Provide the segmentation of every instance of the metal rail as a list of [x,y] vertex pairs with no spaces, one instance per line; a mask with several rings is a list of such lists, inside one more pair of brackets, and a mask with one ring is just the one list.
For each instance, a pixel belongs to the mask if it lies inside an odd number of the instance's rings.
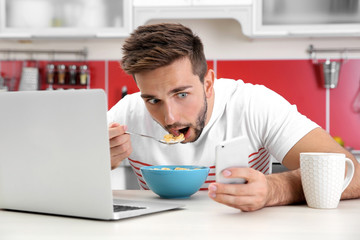
[[356,52],[360,52],[360,48],[314,48],[314,46],[312,45],[310,45],[307,51],[307,52],[311,54],[318,53],[323,53],[336,52],[343,53]]
[[[318,62],[317,55],[315,54],[324,53],[338,53],[340,54],[340,58],[343,63],[347,62],[348,58],[348,53],[353,52],[360,52],[360,48],[316,48],[312,45],[309,45],[309,47],[307,50],[308,53],[314,64],[317,64]],[[330,60],[330,58],[328,57],[326,58]]]
[[59,54],[65,54],[69,55],[72,54],[81,56],[86,60],[88,53],[87,48],[82,49],[84,50],[40,50],[20,49],[0,49],[0,53],[11,54],[31,54],[29,55],[38,54],[46,54],[54,56],[54,55]]

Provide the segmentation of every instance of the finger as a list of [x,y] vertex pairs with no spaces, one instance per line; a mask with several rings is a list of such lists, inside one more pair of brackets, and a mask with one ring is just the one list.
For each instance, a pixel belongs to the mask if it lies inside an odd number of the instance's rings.
[[211,183],[209,186],[209,192],[210,192],[215,195],[222,194],[238,196],[252,196],[254,195],[254,191],[251,186],[248,185],[250,184],[229,184],[215,183]]
[[121,154],[111,158],[111,168],[114,169],[118,167],[119,167],[122,162],[122,161],[126,159],[126,154],[124,153],[122,154]]
[[111,139],[115,137],[119,136],[125,133],[127,128],[127,126],[118,124],[119,123],[111,123],[109,126],[109,139]]
[[111,148],[125,144],[126,142],[130,142],[130,136],[127,134],[120,134],[122,135],[118,135],[112,138],[110,138],[109,145],[110,143],[110,148]]
[[109,124],[109,128],[114,128],[120,126],[120,124],[116,122],[113,122]]
[[130,141],[129,141],[124,144],[111,148],[110,147],[111,159],[111,165],[112,169],[114,169],[118,167],[124,159],[125,159],[131,155],[132,149]]
[[129,154],[130,155],[132,149],[130,141],[128,141],[120,145],[115,146],[110,148],[111,157],[115,157],[119,155],[123,155],[123,154],[127,155],[126,158]]
[[232,207],[237,208],[243,211],[254,211],[260,209],[264,207],[264,203],[262,195],[233,195],[221,193],[214,193],[211,189],[211,187],[209,187],[209,191],[208,193],[209,197],[213,199],[215,201],[228,206]]
[[258,171],[251,168],[229,168],[222,171],[223,176],[227,178],[242,178],[246,180],[248,182],[252,182],[258,180],[260,174],[264,175]]
[[119,158],[112,158],[111,163],[111,169],[113,170],[120,166],[120,165],[123,160],[121,157],[117,157]]
[[236,196],[224,194],[218,194],[214,197],[213,195],[209,195],[213,200],[222,204],[226,205],[230,207],[237,208],[239,209],[249,211],[247,210],[253,207],[254,207],[254,197],[248,196]]

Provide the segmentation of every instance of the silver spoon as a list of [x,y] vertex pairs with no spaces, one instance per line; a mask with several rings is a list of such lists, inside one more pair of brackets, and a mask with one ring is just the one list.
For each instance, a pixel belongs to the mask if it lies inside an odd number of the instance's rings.
[[161,140],[154,138],[154,137],[142,134],[130,132],[126,131],[125,133],[127,134],[140,136],[142,137],[146,137],[161,143],[164,144],[171,145],[179,143],[183,141],[184,139],[176,141],[173,140],[168,142],[162,139]]

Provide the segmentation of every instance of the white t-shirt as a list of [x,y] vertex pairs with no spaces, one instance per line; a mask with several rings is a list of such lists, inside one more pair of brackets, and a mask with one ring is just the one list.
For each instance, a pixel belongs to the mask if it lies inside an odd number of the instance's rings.
[[[245,83],[241,80],[217,79],[214,84],[215,100],[212,116],[197,141],[192,143],[171,145],[165,145],[144,137],[131,136],[133,151],[128,159],[130,164],[138,178],[138,182],[142,189],[148,189],[139,169],[143,166],[154,165],[198,165],[210,167],[209,176],[201,189],[207,189],[209,183],[215,182],[215,146],[224,141],[243,135],[249,138],[251,146],[251,153],[249,157],[249,166],[266,174],[271,174],[271,162],[275,159],[280,162],[291,148],[305,135],[318,125],[299,113],[295,105],[291,105],[282,97],[264,86]],[[122,125],[127,125],[129,131],[145,134],[161,139],[167,133],[149,114],[139,92],[126,96],[113,107],[108,113],[108,122],[117,122]]]

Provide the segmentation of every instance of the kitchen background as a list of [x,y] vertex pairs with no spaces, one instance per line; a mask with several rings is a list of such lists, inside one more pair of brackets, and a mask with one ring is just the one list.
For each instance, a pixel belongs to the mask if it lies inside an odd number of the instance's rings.
[[[35,76],[37,89],[102,88],[107,92],[109,109],[124,95],[138,91],[135,82],[122,71],[119,62],[122,56],[121,47],[125,39],[133,29],[140,25],[164,22],[178,22],[190,27],[203,41],[209,66],[214,69],[218,78],[226,78],[241,79],[248,83],[262,84],[279,93],[291,103],[297,105],[298,110],[327,130],[331,135],[341,137],[346,147],[358,154],[360,147],[360,6],[358,0],[341,0],[302,1],[303,5],[309,4],[307,8],[294,5],[297,1],[277,0],[269,0],[265,3],[261,0],[207,0],[142,1],[118,0],[63,1],[63,5],[51,0],[0,0],[0,69],[1,77],[0,88],[11,90],[34,88],[34,76],[30,70],[35,68],[39,70]],[[341,63],[339,73],[337,88],[325,88],[322,65],[327,59]],[[130,187],[120,179],[125,169],[119,168],[113,173],[117,183],[115,188]],[[65,83],[59,84],[59,65],[64,65],[66,70]],[[316,52],[311,55],[308,50],[311,44],[316,49],[326,49],[331,51]],[[76,75],[75,83],[71,83],[71,64]],[[50,75],[49,64],[54,66],[54,75]],[[286,18],[289,14],[299,19]],[[81,74],[85,77],[86,81],[81,81]]]

